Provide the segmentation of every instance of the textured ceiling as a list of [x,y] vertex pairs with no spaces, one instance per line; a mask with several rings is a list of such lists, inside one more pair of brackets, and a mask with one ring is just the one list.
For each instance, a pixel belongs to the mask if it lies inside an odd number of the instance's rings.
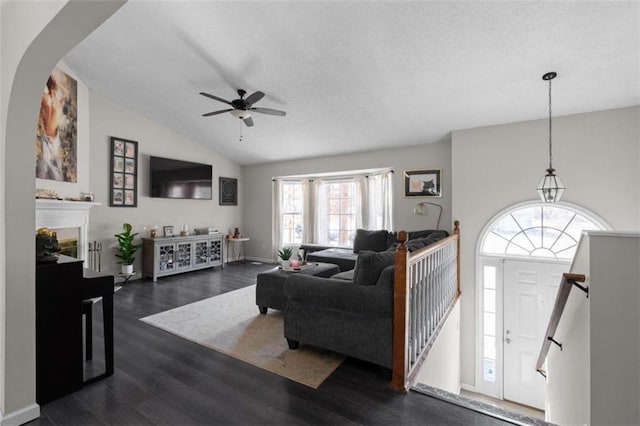
[[[436,142],[453,130],[547,117],[547,83],[540,78],[547,70],[559,73],[553,84],[553,106],[554,116],[640,104],[640,4],[636,2],[377,2],[343,1],[307,2],[192,1],[168,2],[131,0],[63,59],[87,86],[240,163],[248,164]],[[240,121],[229,114],[203,118],[200,114],[226,108],[225,104],[197,95],[201,90],[232,101],[238,88],[267,93],[255,106],[286,110],[287,117],[253,114],[255,127],[242,129],[245,140],[239,143]]]

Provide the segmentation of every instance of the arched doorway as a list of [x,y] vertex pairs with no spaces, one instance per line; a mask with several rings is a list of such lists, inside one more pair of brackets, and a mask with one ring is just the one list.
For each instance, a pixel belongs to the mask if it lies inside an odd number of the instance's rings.
[[0,263],[0,391],[0,424],[22,424],[38,416],[39,411],[35,398],[35,249],[33,238],[35,228],[34,181],[34,153],[33,140],[44,82],[56,63],[74,46],[82,40],[124,4],[127,0],[115,0],[107,2],[43,2],[34,5],[29,2],[2,2],[2,26],[3,46],[6,50],[1,66],[3,77],[1,99],[6,112],[4,126],[0,138],[4,154],[0,156],[4,169],[0,199],[1,210],[0,217],[0,249],[3,253]]
[[569,203],[546,204],[535,201],[508,207],[489,220],[481,233],[476,247],[477,283],[476,376],[476,391],[497,398],[510,400],[544,410],[544,379],[535,370],[535,364],[562,273],[568,271],[583,230],[598,229],[610,229],[606,222],[587,210]]

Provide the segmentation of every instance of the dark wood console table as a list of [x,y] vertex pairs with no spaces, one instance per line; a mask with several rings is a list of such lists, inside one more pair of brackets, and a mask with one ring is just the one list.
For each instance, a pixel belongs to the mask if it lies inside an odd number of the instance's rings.
[[83,385],[82,300],[95,297],[103,297],[105,356],[106,371],[103,375],[89,380],[85,383],[113,374],[114,369],[113,330],[113,307],[114,277],[85,269],[82,260],[60,255],[56,262],[36,264],[36,400],[40,405],[80,389]]

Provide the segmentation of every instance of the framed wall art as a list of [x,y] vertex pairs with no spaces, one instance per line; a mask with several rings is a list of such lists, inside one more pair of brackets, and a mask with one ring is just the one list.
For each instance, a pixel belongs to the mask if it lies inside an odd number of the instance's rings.
[[138,190],[137,186],[138,160],[138,142],[114,137],[110,138],[111,145],[110,158],[111,156],[110,185],[110,206],[115,207],[137,207],[137,194]]
[[441,170],[415,170],[413,171],[404,171],[404,181],[405,197],[442,197],[442,191]]
[[238,180],[234,178],[219,177],[219,205],[224,205],[237,206],[237,198]]
[[77,172],[78,148],[77,134],[78,122],[78,90],[77,81],[59,68],[55,68],[50,75],[44,88],[44,93],[41,100],[41,106],[36,134],[36,178],[75,183],[78,182]]

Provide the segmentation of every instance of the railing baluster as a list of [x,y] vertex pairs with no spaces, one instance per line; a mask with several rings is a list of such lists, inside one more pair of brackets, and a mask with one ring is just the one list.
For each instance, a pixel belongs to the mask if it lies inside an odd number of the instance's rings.
[[418,264],[418,275],[416,278],[418,285],[419,292],[417,296],[418,300],[418,311],[417,315],[419,319],[417,326],[417,335],[418,343],[416,353],[417,358],[421,352],[422,344],[422,340],[424,336],[422,329],[422,325],[424,314],[424,306],[422,301],[423,287],[422,277],[423,269],[423,263],[421,260]]
[[430,335],[432,329],[433,321],[433,311],[434,307],[433,300],[432,277],[431,273],[432,267],[433,256],[429,255],[427,259],[428,263],[428,269],[426,272],[426,283],[428,294],[428,301],[429,299],[428,308],[429,310],[427,314],[428,316],[428,322],[427,335]]

